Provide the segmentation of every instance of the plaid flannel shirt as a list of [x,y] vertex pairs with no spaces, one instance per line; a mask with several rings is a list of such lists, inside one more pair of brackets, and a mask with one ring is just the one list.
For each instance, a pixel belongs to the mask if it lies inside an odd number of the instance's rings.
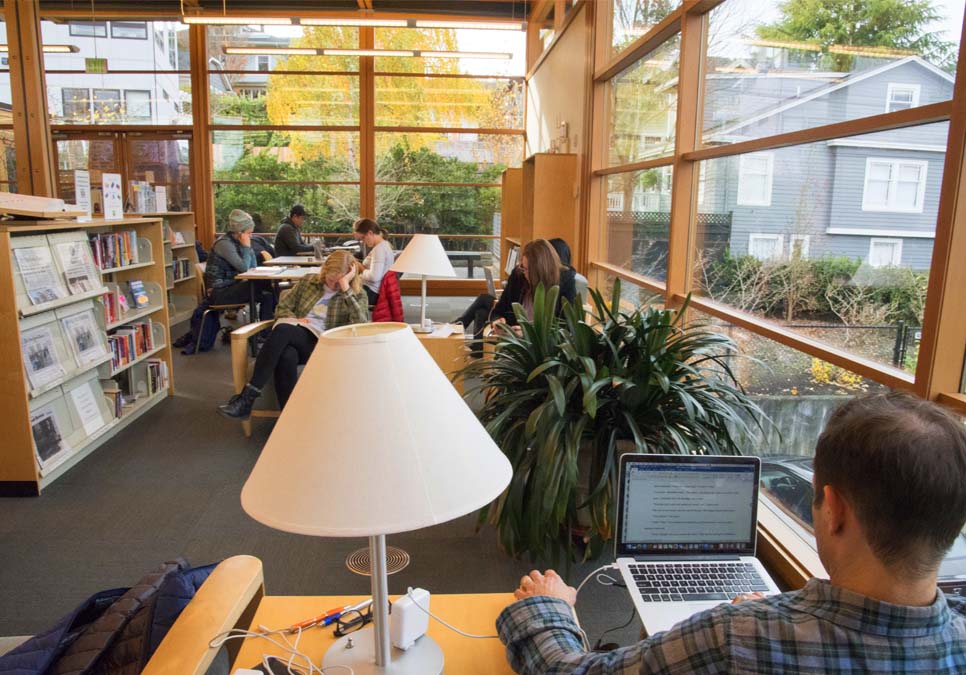
[[[326,286],[317,273],[303,277],[278,305],[275,312],[275,318],[303,318],[308,314],[323,295]],[[344,292],[339,290],[330,302],[327,310],[325,326],[327,330],[354,323],[364,323],[369,320],[367,295],[361,290],[355,294],[351,289]]]
[[802,590],[733,605],[725,604],[692,617],[669,630],[633,645],[607,653],[587,653],[582,646],[579,629],[566,602],[548,597],[533,597],[510,605],[498,617],[497,628],[513,670],[524,675],[603,674],[768,673],[850,674],[865,673],[966,673],[966,599],[944,595],[940,590],[932,606],[912,607],[883,603],[813,578]]

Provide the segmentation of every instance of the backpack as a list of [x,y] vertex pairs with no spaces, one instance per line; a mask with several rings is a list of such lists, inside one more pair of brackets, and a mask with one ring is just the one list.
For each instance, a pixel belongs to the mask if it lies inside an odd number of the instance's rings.
[[189,569],[184,559],[164,563],[159,570],[147,575],[131,588],[103,591],[94,594],[61,619],[50,629],[38,634],[8,653],[0,656],[0,675],[136,675],[142,671],[180,614],[214,568],[215,564]]
[[[190,355],[194,353],[197,345],[197,351],[206,352],[212,349],[216,340],[221,327],[219,311],[210,311],[206,317],[204,312],[210,307],[207,299],[197,305],[190,319],[190,339],[181,353]],[[201,337],[200,341],[196,341],[195,337],[200,333]],[[204,316],[204,326],[200,325]]]

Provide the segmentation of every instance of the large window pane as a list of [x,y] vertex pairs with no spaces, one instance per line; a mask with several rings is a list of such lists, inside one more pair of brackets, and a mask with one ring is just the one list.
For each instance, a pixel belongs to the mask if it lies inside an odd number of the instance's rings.
[[509,166],[520,166],[522,160],[523,138],[519,135],[460,133],[376,133],[376,182],[395,182],[399,181],[420,182],[498,183],[503,170]]
[[324,181],[359,181],[359,163],[358,132],[283,131],[266,129],[249,131],[213,131],[212,160],[215,180],[239,180]]
[[[359,56],[327,56],[296,54],[258,53],[259,48],[268,51],[292,48],[316,49],[335,48],[358,49],[358,29],[353,27],[248,25],[244,26],[211,26],[207,27],[208,47],[208,63],[212,81],[224,79],[225,86],[231,90],[243,85],[236,84],[244,76],[234,73],[219,73],[219,71],[247,71],[251,73],[285,71],[358,71]],[[248,54],[229,54],[225,49],[244,48],[254,51]]]
[[[430,233],[440,235],[459,276],[482,278],[482,266],[499,260],[499,240],[486,237],[499,234],[500,188],[403,186],[379,185],[376,190],[377,221],[394,234]],[[480,238],[446,238],[446,234],[455,235],[485,235]]]
[[212,86],[210,90],[211,120],[213,124],[260,124],[334,126],[353,126],[359,124],[359,78],[355,76],[331,75],[286,75],[277,71],[273,73],[254,73],[236,76],[231,91]]
[[[216,181],[214,185],[216,221],[217,232],[225,231],[230,211],[239,208],[251,214],[256,224],[256,232],[273,233],[294,204],[303,204],[310,214],[303,230],[307,232],[350,232],[352,223],[360,216],[359,185],[309,185],[289,183],[270,183],[260,182],[237,184],[223,184]],[[352,238],[348,233],[345,238]]]
[[710,16],[704,110],[704,144],[720,145],[949,100],[952,94],[963,9],[963,2],[931,3],[940,20],[917,23],[909,17],[923,16],[916,8],[871,22],[872,3],[856,3],[841,15],[822,11],[821,3],[786,3],[792,13],[784,16],[778,7],[783,3],[763,3],[758,0],[729,0],[713,10]]
[[444,77],[377,76],[375,80],[376,112],[376,124],[382,126],[407,126],[509,128],[523,128],[523,82],[515,80]]
[[90,172],[90,181],[93,189],[98,189],[102,182],[102,173],[121,173],[120,158],[115,149],[114,139],[96,140],[82,140],[55,138],[56,144],[58,168],[59,196],[69,202],[75,199],[74,184],[74,170],[85,170]]
[[935,231],[948,123],[920,126],[701,162],[698,195],[698,251],[695,270],[695,285],[713,299],[772,320],[807,336],[911,372],[915,370]]
[[15,157],[14,134],[13,129],[7,128],[0,128],[0,183],[5,184],[8,192],[16,192],[16,166]]
[[[85,58],[93,57],[107,59],[111,71],[132,70],[162,72],[176,70],[186,71],[190,69],[188,26],[176,21],[126,22],[43,20],[41,24],[42,39],[45,44],[68,44],[77,47],[79,51],[72,53],[46,53],[43,58],[46,71],[59,71],[68,70],[81,73],[85,72]],[[185,72],[185,83],[190,80]],[[139,44],[132,40],[143,40]]]
[[128,141],[128,159],[131,180],[147,181],[153,185],[162,185],[167,187],[167,209],[178,211],[192,210],[190,192],[190,142],[186,139],[135,139]]
[[675,36],[628,68],[608,82],[607,142],[609,150],[608,166],[616,166],[666,155],[674,150],[680,36]]
[[605,204],[606,212],[607,261],[635,272],[662,281],[666,281],[672,171],[671,167],[663,167],[642,171],[607,175]]
[[612,53],[617,54],[633,42],[645,34],[669,14],[680,4],[680,0],[612,0]]
[[375,28],[375,48],[380,49],[406,49],[426,51],[503,53],[511,55],[509,59],[475,58],[395,57],[376,57],[375,62],[375,72],[442,73],[505,76],[522,76],[526,74],[526,39],[524,31],[515,30]]
[[48,108],[52,124],[136,124],[191,125],[190,86],[182,89],[181,75],[169,72],[148,74],[116,74],[50,73],[46,74]]

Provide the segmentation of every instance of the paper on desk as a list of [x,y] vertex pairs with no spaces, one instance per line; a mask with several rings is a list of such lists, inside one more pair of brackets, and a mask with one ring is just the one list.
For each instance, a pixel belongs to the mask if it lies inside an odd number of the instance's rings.
[[284,268],[276,266],[258,266],[250,270],[250,272],[254,272],[262,274],[278,274],[285,270]]
[[436,337],[443,338],[448,337],[454,333],[454,329],[453,326],[447,323],[442,324],[436,324],[431,334],[432,337]]

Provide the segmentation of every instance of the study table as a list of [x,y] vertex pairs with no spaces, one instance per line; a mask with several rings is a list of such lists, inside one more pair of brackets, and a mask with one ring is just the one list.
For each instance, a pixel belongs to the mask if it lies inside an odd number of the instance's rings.
[[324,261],[314,256],[303,256],[279,256],[263,262],[265,266],[301,266],[305,267],[320,266]]
[[[274,630],[316,616],[330,608],[362,600],[368,596],[265,596],[262,562],[253,556],[239,555],[227,559],[218,565],[176,621],[143,671],[141,675],[203,675],[220,651],[208,645],[215,637],[231,629],[259,630],[260,624]],[[503,645],[496,639],[474,639],[461,636],[431,619],[428,633],[441,647],[445,660],[445,672],[454,675],[508,675],[512,672],[507,664]],[[478,635],[495,635],[495,621],[502,609],[514,600],[511,593],[487,594],[432,595],[430,602],[431,612],[466,632]],[[282,654],[275,646],[263,639],[250,638],[226,643],[232,673],[239,667],[251,667],[260,663],[263,654]],[[334,642],[333,627],[305,629],[298,645],[319,666],[326,649]],[[371,639],[371,632],[360,633],[360,639]]]
[[[317,266],[308,267],[298,266],[291,267],[275,267],[271,268],[257,267],[235,276],[235,280],[256,281],[269,281],[273,282],[276,299],[278,296],[278,282],[283,281],[298,281],[308,274],[318,274],[321,269]],[[250,321],[257,321],[257,293],[256,284],[250,283]]]

